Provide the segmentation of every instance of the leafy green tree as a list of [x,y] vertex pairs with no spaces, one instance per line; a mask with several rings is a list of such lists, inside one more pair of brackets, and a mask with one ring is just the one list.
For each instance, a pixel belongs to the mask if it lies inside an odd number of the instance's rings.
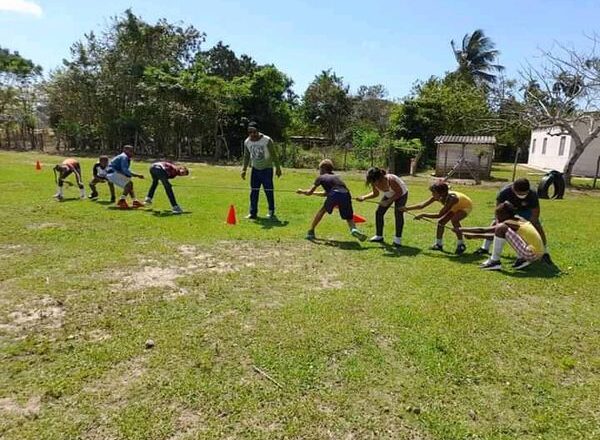
[[308,123],[314,124],[320,127],[322,133],[329,138],[332,143],[335,143],[339,135],[348,123],[352,108],[352,103],[349,94],[349,87],[343,83],[343,79],[330,70],[326,70],[317,75],[313,81],[308,87],[303,97],[304,114]]

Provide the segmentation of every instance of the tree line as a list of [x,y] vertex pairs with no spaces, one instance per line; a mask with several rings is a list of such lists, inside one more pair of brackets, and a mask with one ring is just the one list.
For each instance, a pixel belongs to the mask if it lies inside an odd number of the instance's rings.
[[519,79],[506,79],[498,62],[499,52],[490,38],[481,30],[466,34],[460,43],[451,40],[449,47],[456,58],[456,70],[416,82],[408,96],[392,101],[383,85],[364,85],[352,92],[341,76],[331,70],[320,71],[301,96],[295,94],[292,79],[273,64],[260,65],[249,55],[238,55],[222,41],[205,50],[206,35],[194,27],[170,23],[165,18],[150,24],[127,9],[121,16],[113,18],[101,34],[90,32],[71,46],[70,57],[44,79],[39,66],[6,48],[0,48],[0,148],[41,148],[36,128],[50,126],[60,148],[94,152],[112,152],[127,143],[135,146],[141,154],[157,157],[217,159],[239,157],[248,121],[257,121],[263,131],[284,144],[292,137],[311,137],[362,160],[366,164],[416,159],[424,163],[433,159],[435,154],[434,138],[440,134],[495,135],[507,158],[518,149],[527,150],[531,128],[554,126],[574,137],[576,151],[567,168],[568,178],[576,160],[600,131],[594,126],[583,136],[574,127],[595,118],[600,96],[600,63],[594,52],[586,53],[561,46],[558,53],[545,52],[543,65],[526,68]]

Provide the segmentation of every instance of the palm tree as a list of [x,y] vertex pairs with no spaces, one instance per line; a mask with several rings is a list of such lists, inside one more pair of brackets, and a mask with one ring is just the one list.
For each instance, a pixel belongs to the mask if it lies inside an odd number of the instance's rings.
[[488,87],[497,82],[497,76],[493,73],[499,73],[504,70],[504,66],[493,64],[501,53],[495,49],[495,44],[485,35],[483,30],[479,29],[470,34],[466,34],[462,41],[462,46],[458,49],[453,39],[451,45],[458,64],[457,74],[469,79],[475,83],[484,87]]

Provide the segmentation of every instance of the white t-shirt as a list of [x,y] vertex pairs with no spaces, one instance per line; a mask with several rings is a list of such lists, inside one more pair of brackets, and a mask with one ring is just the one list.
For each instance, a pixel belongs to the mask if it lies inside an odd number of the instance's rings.
[[252,141],[249,137],[245,140],[244,144],[250,155],[251,166],[260,169],[272,167],[272,163],[268,146],[271,141],[270,137],[263,134],[257,141]]
[[401,196],[407,193],[408,191],[407,187],[405,183],[402,179],[395,175],[391,174],[386,174],[386,178],[388,179],[389,188],[390,189],[386,191],[382,191],[384,197],[388,199],[393,198],[396,194],[391,185],[391,182],[394,181],[399,185],[402,191]]

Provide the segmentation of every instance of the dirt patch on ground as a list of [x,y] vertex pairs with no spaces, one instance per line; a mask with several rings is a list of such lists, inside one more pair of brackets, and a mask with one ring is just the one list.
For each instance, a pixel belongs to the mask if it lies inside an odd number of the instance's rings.
[[36,223],[28,225],[27,228],[33,230],[55,229],[60,229],[64,228],[64,225],[57,223],[46,222],[42,223]]
[[[220,275],[237,272],[243,270],[263,267],[266,271],[275,268],[288,272],[296,268],[295,257],[299,251],[297,248],[265,247],[264,249],[254,244],[224,241],[218,242],[208,250],[192,245],[181,245],[177,250],[177,254],[172,255],[168,263],[162,263],[156,259],[140,259],[138,267],[126,272],[113,272],[106,275],[111,279],[119,278],[118,282],[111,285],[114,290],[126,289],[136,291],[157,288],[166,290],[165,299],[175,299],[189,294],[188,290],[177,285],[178,278],[201,273]],[[335,280],[322,288],[340,288]]]
[[15,400],[11,398],[6,398],[0,399],[0,413],[7,415],[12,415],[28,417],[36,417],[39,413],[41,409],[41,398],[38,396],[33,396],[23,405],[21,405]]
[[8,314],[8,321],[0,324],[0,330],[16,333],[34,328],[57,329],[62,327],[65,314],[64,306],[61,302],[49,297],[45,297],[40,300],[27,307],[22,305],[15,311]]

